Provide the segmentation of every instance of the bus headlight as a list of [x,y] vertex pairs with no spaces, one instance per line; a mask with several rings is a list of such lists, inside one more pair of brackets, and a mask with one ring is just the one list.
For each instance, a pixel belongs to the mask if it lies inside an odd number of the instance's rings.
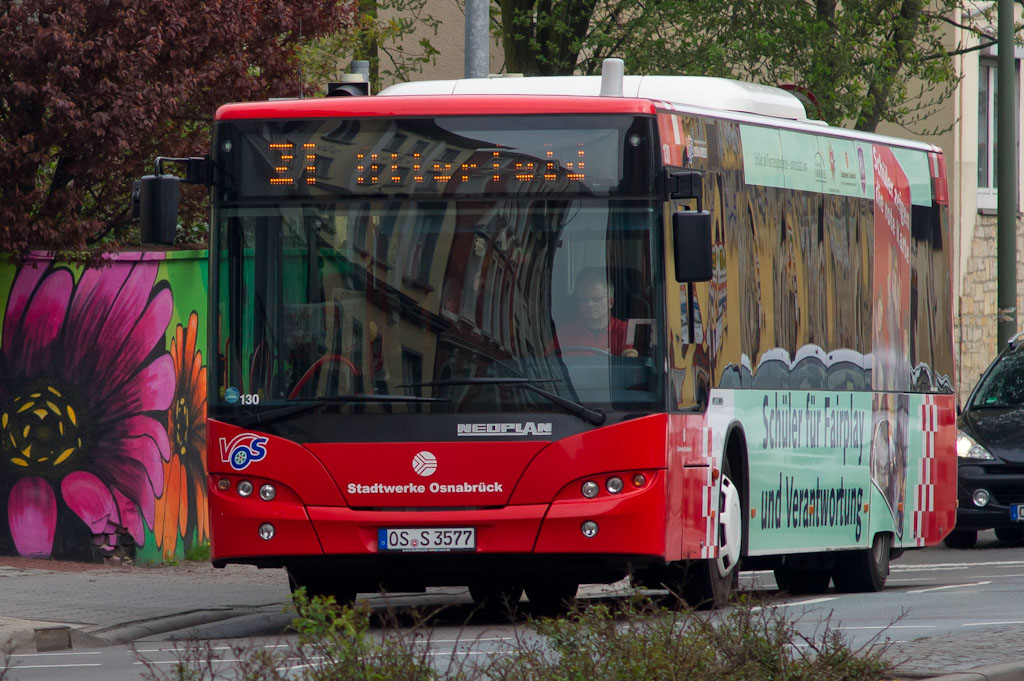
[[611,494],[619,494],[623,489],[624,485],[623,481],[620,477],[614,476],[606,479],[606,489]]
[[259,526],[258,532],[261,539],[269,541],[274,537],[276,532],[274,526],[269,523],[264,523]]
[[587,520],[581,524],[581,531],[584,536],[588,538],[594,537],[598,532],[598,527],[597,523],[591,520]]
[[248,497],[252,494],[254,489],[253,485],[250,481],[246,480],[241,480],[237,485],[236,489],[238,494],[243,497]]
[[273,500],[276,496],[276,490],[273,485],[269,484],[265,484],[260,487],[259,494],[260,498],[265,501],[269,501]]
[[585,498],[592,499],[598,495],[600,488],[596,482],[592,481],[585,481],[581,487],[581,493]]

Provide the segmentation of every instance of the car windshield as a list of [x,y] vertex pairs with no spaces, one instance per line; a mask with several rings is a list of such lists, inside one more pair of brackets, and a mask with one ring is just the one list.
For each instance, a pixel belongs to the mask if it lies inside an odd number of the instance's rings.
[[1005,353],[998,358],[983,377],[974,393],[971,403],[971,407],[990,408],[1001,408],[1020,407],[1024,406],[1024,345],[1022,349]]

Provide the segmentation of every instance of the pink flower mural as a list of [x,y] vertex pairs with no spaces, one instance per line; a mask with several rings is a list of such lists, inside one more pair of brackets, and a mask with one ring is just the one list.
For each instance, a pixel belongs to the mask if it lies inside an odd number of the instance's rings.
[[7,528],[0,528],[0,552],[20,555],[88,558],[80,553],[126,531],[138,546],[144,544],[146,527],[154,526],[155,499],[163,490],[163,466],[170,456],[166,421],[175,386],[175,368],[163,342],[172,311],[172,294],[166,283],[156,283],[159,254],[138,254],[132,259],[120,258],[108,267],[86,269],[77,282],[68,268],[29,262],[19,269],[12,285],[0,338],[0,501],[6,501]]

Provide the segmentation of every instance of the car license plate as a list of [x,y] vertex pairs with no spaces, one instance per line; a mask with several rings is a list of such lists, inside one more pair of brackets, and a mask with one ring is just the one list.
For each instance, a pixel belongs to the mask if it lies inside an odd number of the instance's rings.
[[1024,504],[1011,504],[1010,508],[1011,518],[1014,521],[1024,521]]
[[463,551],[475,549],[475,528],[464,528],[382,528],[378,530],[378,550],[383,551]]

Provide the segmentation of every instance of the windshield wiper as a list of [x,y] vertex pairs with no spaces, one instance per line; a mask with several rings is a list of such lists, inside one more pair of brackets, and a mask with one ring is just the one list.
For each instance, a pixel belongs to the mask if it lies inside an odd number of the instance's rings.
[[[515,385],[535,393],[562,407],[574,415],[593,425],[602,425],[606,419],[605,411],[599,409],[593,410],[580,403],[562,397],[538,386],[531,379],[510,377],[470,377],[462,379],[453,379],[401,385],[396,387],[438,387],[464,385]],[[539,382],[554,382],[554,379],[545,379]]]
[[258,412],[250,413],[249,418],[240,421],[238,425],[243,428],[258,424],[263,424],[310,410],[322,406],[332,404],[365,403],[448,403],[450,399],[413,396],[370,394],[352,394],[350,395],[327,396],[312,398],[288,398],[286,402],[296,402],[297,404],[272,408]]

